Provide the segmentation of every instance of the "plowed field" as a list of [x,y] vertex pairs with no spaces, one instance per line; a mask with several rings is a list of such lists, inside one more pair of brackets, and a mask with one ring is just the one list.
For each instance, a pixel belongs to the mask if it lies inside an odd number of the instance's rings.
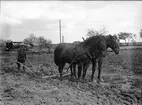
[[[54,75],[58,74],[58,69],[53,60],[54,56],[53,54],[33,54],[29,53],[27,59],[33,64],[33,68],[27,60],[26,63],[26,67],[27,67],[26,71],[18,71],[16,63],[15,64],[16,58],[16,52],[14,51],[1,53],[0,58],[1,65],[0,68],[0,105],[141,105],[142,99],[142,49],[128,49],[126,50],[121,50],[119,55],[115,55],[115,54],[111,52],[108,57],[104,58],[102,70],[102,77],[103,81],[99,84],[95,82],[97,75],[97,70],[96,70],[94,82],[89,82],[91,74],[91,65],[89,66],[86,77],[86,81],[81,81],[77,82],[75,79],[71,79],[69,74],[64,77],[63,81],[60,81],[58,77],[54,78],[42,78],[42,77]],[[66,65],[64,69],[64,74],[66,74],[68,65]],[[67,72],[70,73],[70,71]]]

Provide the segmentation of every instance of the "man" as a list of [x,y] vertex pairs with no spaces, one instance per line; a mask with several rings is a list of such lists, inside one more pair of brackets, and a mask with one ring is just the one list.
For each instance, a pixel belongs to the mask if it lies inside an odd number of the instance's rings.
[[[26,55],[27,55],[26,52],[26,48],[24,44],[21,44],[20,47],[17,52],[17,62],[18,70],[20,71],[21,64],[25,65]],[[25,72],[25,67],[23,65],[23,69]]]

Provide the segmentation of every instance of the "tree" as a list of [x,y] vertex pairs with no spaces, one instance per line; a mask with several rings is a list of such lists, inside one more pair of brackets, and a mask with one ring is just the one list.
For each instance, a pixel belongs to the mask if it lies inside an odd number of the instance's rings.
[[105,27],[101,28],[100,30],[90,29],[88,30],[87,35],[88,36],[90,37],[91,36],[103,35],[107,34],[108,31],[107,31]]
[[42,48],[46,46],[47,42],[47,40],[42,36],[41,36],[37,38],[38,41],[37,42],[39,47]]
[[5,46],[7,44],[5,43],[9,41],[7,40],[2,37],[0,37],[0,46]]
[[49,50],[50,53],[51,51],[52,45],[52,41],[49,39],[48,38],[46,45],[46,46]]
[[37,44],[37,38],[33,33],[31,34],[30,34],[28,38],[24,39],[24,41],[22,41],[26,44],[33,45]]
[[142,28],[140,32],[140,36],[142,39]]
[[136,35],[132,33],[122,32],[121,31],[118,35],[119,39],[126,41],[125,42],[125,44],[129,45],[130,41],[135,38]]
[[136,45],[136,43],[135,39],[132,39],[131,41],[132,45]]
[[95,36],[99,33],[95,33],[97,32],[92,29],[89,29],[87,33],[87,37],[88,35],[89,37],[91,36]]
[[48,40],[46,39],[42,36],[41,36],[37,38],[38,42],[37,40],[38,44],[38,46],[41,48],[48,48],[49,53],[51,51],[52,43],[52,42],[49,38]]

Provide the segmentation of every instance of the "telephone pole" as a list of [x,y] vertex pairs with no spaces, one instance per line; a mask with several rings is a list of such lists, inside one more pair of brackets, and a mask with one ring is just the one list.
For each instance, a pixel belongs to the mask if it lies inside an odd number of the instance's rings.
[[64,36],[62,34],[62,43],[64,43]]
[[1,0],[0,1],[0,14],[1,12],[1,8],[2,10],[1,4]]
[[59,30],[60,40],[60,44],[61,42],[61,19],[59,19]]

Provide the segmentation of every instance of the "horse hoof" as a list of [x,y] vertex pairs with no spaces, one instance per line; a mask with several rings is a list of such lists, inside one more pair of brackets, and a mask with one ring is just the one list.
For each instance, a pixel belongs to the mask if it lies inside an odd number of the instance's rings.
[[73,75],[71,73],[70,77],[73,78]]
[[88,81],[84,78],[82,78],[83,83],[84,82],[86,82]]
[[61,81],[63,81],[63,78],[58,79]]
[[100,84],[100,80],[97,80],[96,83],[99,84]]
[[70,77],[71,81],[74,77],[72,76]]
[[79,78],[77,78],[77,82],[81,82],[81,79]]
[[79,82],[84,83],[84,80],[80,79]]
[[100,82],[104,82],[104,81],[101,77],[100,79],[96,80]]
[[89,82],[93,82],[93,79],[90,79]]
[[83,78],[82,76],[82,80],[85,80],[84,76]]

